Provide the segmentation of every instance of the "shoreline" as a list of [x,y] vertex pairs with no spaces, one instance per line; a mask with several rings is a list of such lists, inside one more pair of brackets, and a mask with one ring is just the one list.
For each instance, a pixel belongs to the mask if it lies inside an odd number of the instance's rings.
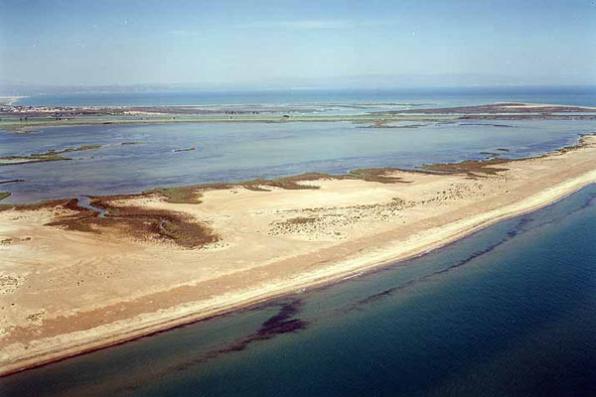
[[[329,257],[317,251],[315,257],[319,257],[325,265],[315,270],[299,273],[292,277],[273,283],[253,286],[231,296],[224,293],[202,301],[198,300],[136,317],[137,321],[122,320],[118,327],[110,329],[116,322],[96,327],[94,333],[69,333],[68,347],[58,344],[52,349],[40,350],[39,354],[30,354],[3,365],[0,369],[0,377],[78,355],[105,348],[181,326],[252,307],[277,298],[293,294],[305,289],[320,288],[367,272],[371,272],[436,250],[502,221],[540,209],[564,198],[589,185],[596,183],[596,169],[590,156],[585,161],[587,171],[545,187],[538,186],[537,191],[506,204],[487,209],[466,218],[455,217],[453,221],[421,229],[424,235],[414,235],[405,240],[396,240],[389,230],[384,230],[379,234],[373,234],[361,239],[365,242],[380,236],[387,237],[367,251],[350,252],[346,255],[339,253]],[[505,165],[515,162],[534,163],[542,159],[548,161],[559,156],[572,156],[587,146],[585,138],[579,145],[542,156],[538,158],[506,161]],[[588,141],[595,141],[593,134],[588,136]],[[104,335],[100,336],[103,329]]]
[[15,103],[22,99],[27,98],[27,96],[0,96],[0,105],[5,105],[9,106],[18,105]]
[[[391,183],[393,178],[384,176],[384,174],[392,172],[417,173],[433,175],[438,175],[461,172],[472,171],[478,165],[482,168],[486,165],[491,165],[542,158],[551,154],[575,149],[581,146],[583,137],[596,136],[596,132],[583,132],[577,134],[576,143],[565,146],[550,152],[528,157],[514,158],[495,156],[495,153],[483,152],[480,153],[488,156],[484,159],[476,160],[467,160],[451,163],[433,163],[423,164],[416,168],[385,167],[369,168],[355,168],[344,173],[308,172],[300,174],[286,175],[264,179],[260,178],[228,181],[162,186],[157,185],[142,191],[87,196],[93,199],[129,199],[143,197],[157,193],[163,195],[167,201],[174,202],[167,192],[172,191],[174,195],[180,195],[188,197],[199,192],[237,187],[241,186],[247,188],[258,190],[262,187],[288,185],[283,188],[300,188],[298,183],[314,179],[330,179],[334,180],[351,179],[361,179],[365,181],[373,181],[385,183]],[[59,205],[75,198],[73,195],[69,197],[57,197],[34,201],[27,201],[12,203],[0,203],[0,211],[10,208],[21,209]],[[65,153],[98,149],[104,145],[82,145],[78,147],[70,147],[57,151],[31,155],[15,156],[21,159],[29,160],[12,164],[2,164],[2,157],[0,157],[0,166],[26,164],[56,160],[31,160],[37,156],[58,155]],[[469,163],[473,166],[468,170],[464,167],[450,168],[465,163]],[[0,182],[0,184],[6,183],[25,182],[19,179]],[[497,149],[502,151],[505,156],[509,150]],[[71,160],[70,158],[63,158],[58,161]],[[194,149],[182,149],[185,151]]]
[[378,263],[364,265],[347,270],[343,273],[337,273],[312,281],[308,281],[287,287],[287,289],[257,296],[209,311],[185,316],[155,324],[134,331],[124,332],[107,340],[84,344],[39,359],[34,358],[12,366],[6,366],[0,370],[0,377],[9,376],[13,374],[40,367],[97,351],[120,345],[157,334],[244,310],[248,310],[273,300],[316,289],[327,287],[365,274],[369,274],[389,266],[397,265],[401,262],[425,255],[450,245],[468,237],[482,230],[504,221],[533,212],[551,205],[563,199],[596,182],[596,171],[587,176],[587,182],[580,182],[571,186],[545,201],[539,202],[532,206],[520,208],[517,212],[504,213],[499,217],[476,224],[440,241],[424,246],[409,254],[384,260]]

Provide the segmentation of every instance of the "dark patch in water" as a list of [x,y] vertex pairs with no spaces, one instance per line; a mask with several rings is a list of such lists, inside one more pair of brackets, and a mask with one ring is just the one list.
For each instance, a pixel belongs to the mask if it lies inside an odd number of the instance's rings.
[[25,180],[23,179],[11,179],[13,180],[8,180],[0,181],[0,184],[5,184],[16,183],[25,182]]
[[458,125],[465,126],[486,126],[502,128],[514,128],[514,126],[506,124],[499,124],[479,123],[461,123]]
[[299,312],[302,301],[297,298],[283,305],[278,313],[264,322],[256,332],[225,347],[216,351],[215,355],[236,351],[242,351],[250,344],[257,341],[268,340],[280,334],[296,332],[305,328],[309,324],[304,320],[292,318]]
[[490,252],[519,234],[524,226],[531,221],[531,218],[523,217],[512,230],[508,231],[505,237],[497,242],[477,251],[445,268],[436,271],[415,279],[407,281],[399,286],[390,288],[375,294],[369,296],[357,302],[351,309],[357,308],[359,306],[371,303],[393,294],[398,291],[408,288],[415,284],[428,281],[436,276],[443,274],[467,264],[475,259],[484,255]]
[[[172,370],[183,371],[189,368],[203,363],[224,354],[242,351],[246,349],[249,345],[255,342],[269,340],[281,334],[294,333],[304,329],[308,326],[308,322],[294,317],[298,314],[303,303],[301,299],[294,299],[290,301],[282,303],[279,312],[274,315],[261,324],[260,328],[255,332],[232,342],[220,348],[208,352],[196,358],[174,366],[165,370],[166,373]],[[271,304],[258,307],[261,309]],[[275,303],[278,307],[281,303]]]
[[[253,310],[261,310],[267,307],[274,306],[281,307],[277,313],[262,323],[259,329],[255,332],[232,342],[217,349],[209,351],[194,358],[189,359],[183,362],[165,368],[157,373],[152,373],[151,376],[156,377],[165,376],[173,371],[182,372],[202,364],[227,353],[232,353],[245,350],[249,345],[255,342],[269,340],[281,334],[290,333],[294,333],[304,329],[308,326],[308,322],[300,319],[294,318],[299,312],[303,303],[301,299],[294,299],[290,301],[280,302],[274,302],[255,307]],[[145,385],[143,382],[135,382],[134,384],[124,385],[117,391],[122,392],[131,392]]]
[[[445,268],[436,271],[418,278],[408,281],[398,286],[387,289],[369,296],[357,302],[347,310],[350,311],[392,295],[397,292],[408,288],[418,283],[429,281],[436,276],[443,274],[463,266],[480,257],[493,251],[498,247],[504,244],[519,235],[544,226],[558,222],[562,219],[558,217],[527,227],[535,220],[530,216],[525,216],[520,218],[517,224],[510,230],[506,234],[501,240],[482,249],[477,251]],[[591,194],[581,206],[565,215],[567,217],[579,212],[593,205],[596,201],[596,194]]]
[[192,151],[196,150],[196,147],[194,146],[192,147],[186,148],[174,149],[173,152],[178,153],[176,152],[181,152]]
[[589,198],[577,209],[571,212],[571,214],[574,214],[591,206],[596,202],[596,193],[592,193],[594,194],[590,194]]
[[143,142],[137,141],[126,141],[128,142],[124,142],[120,143],[121,146],[130,145],[134,145],[143,144]]

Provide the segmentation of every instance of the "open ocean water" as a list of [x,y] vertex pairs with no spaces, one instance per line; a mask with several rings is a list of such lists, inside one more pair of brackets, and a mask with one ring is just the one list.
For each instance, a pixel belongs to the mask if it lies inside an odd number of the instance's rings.
[[253,308],[152,336],[143,339],[0,379],[0,395],[9,397],[44,396],[260,396],[392,396],[454,396],[587,397],[596,395],[596,188],[595,184],[553,205],[533,213],[505,221],[427,255],[321,289],[308,291]]
[[206,91],[188,89],[182,90],[129,92],[77,93],[50,94],[38,95],[23,98],[15,103],[23,105],[72,106],[136,106],[181,105],[266,104],[270,105],[305,104],[317,104],[321,105],[338,104],[342,105],[385,104],[393,105],[398,108],[402,105],[421,105],[426,107],[472,105],[499,102],[525,102],[592,106],[596,106],[596,86],[558,87],[518,87],[505,87],[435,88],[389,89],[293,89]]

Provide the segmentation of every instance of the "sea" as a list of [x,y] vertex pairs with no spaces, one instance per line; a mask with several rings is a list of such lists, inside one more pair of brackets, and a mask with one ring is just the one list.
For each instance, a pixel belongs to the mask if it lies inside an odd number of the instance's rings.
[[394,105],[397,109],[404,105],[414,105],[431,107],[471,105],[498,102],[524,102],[571,105],[596,106],[596,86],[503,86],[499,87],[447,87],[443,88],[361,89],[324,89],[308,88],[253,90],[203,90],[189,89],[149,90],[137,91],[112,89],[106,92],[76,92],[39,94],[22,98],[14,104],[30,106],[124,106],[235,105],[344,105]]

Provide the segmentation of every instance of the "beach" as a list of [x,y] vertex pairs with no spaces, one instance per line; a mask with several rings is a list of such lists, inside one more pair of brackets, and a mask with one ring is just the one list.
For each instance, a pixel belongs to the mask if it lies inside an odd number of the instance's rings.
[[439,248],[489,225],[552,203],[596,181],[596,138],[588,134],[576,145],[536,158],[517,160],[487,160],[430,166],[424,171],[405,171],[394,169],[367,170],[348,176],[311,174],[276,180],[257,180],[239,184],[198,186],[162,190],[136,195],[92,198],[91,207],[107,210],[106,217],[69,199],[33,205],[5,206],[0,213],[1,268],[0,323],[0,373],[6,374],[125,341],[262,302],[278,296],[334,282]]

